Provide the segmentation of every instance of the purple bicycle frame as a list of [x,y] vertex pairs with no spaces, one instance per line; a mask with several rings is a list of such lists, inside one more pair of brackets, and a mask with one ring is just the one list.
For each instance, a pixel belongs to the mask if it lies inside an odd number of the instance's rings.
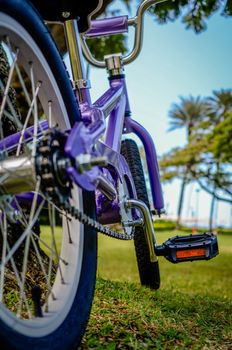
[[[160,179],[156,152],[153,140],[147,130],[137,122],[130,117],[130,110],[125,78],[122,78],[114,80],[110,81],[110,88],[94,105],[99,107],[103,110],[107,108],[107,103],[114,101],[115,106],[109,116],[109,120],[106,132],[106,137],[105,144],[116,152],[120,152],[121,140],[122,134],[133,133],[138,136],[144,146],[148,169],[151,189],[154,208],[159,212],[164,208],[164,204]],[[117,92],[116,88],[121,88],[121,96],[118,98]]]
[[[108,105],[110,105],[112,109],[109,114],[109,120],[106,132],[105,144],[112,149],[112,151],[120,153],[121,138],[122,134],[129,133],[131,132],[137,135],[141,141],[144,147],[148,169],[153,202],[154,207],[158,213],[164,208],[164,204],[162,190],[160,181],[159,170],[155,146],[151,137],[147,130],[137,122],[130,117],[131,113],[126,84],[125,77],[123,76],[118,79],[110,80],[110,87],[108,91],[94,103],[94,106],[104,112],[108,110]],[[128,16],[118,16],[120,17],[93,21],[91,23],[91,27],[86,34],[86,37],[94,37],[119,33],[123,33],[128,31]],[[90,103],[90,99],[84,102]]]
[[[135,198],[136,196],[132,178],[127,164],[124,159],[120,154],[121,142],[122,134],[133,133],[139,137],[144,147],[146,156],[153,202],[155,209],[159,214],[164,207],[163,197],[160,180],[156,151],[152,138],[145,128],[131,118],[131,114],[126,85],[124,75],[118,78],[110,79],[110,88],[92,105],[88,94],[84,94],[83,102],[79,105],[82,112],[82,119],[85,124],[89,123],[88,128],[93,131],[81,138],[78,124],[73,128],[65,148],[66,153],[70,156],[75,157],[83,151],[81,144],[88,145],[91,138],[90,146],[97,143],[97,149],[100,155],[107,157],[109,166],[114,169],[118,177],[122,180],[123,177],[127,177],[131,183],[131,187]],[[94,183],[98,176],[96,172],[89,175],[89,179],[85,176],[80,177],[73,168],[69,170],[69,174],[75,178],[75,181],[89,190],[87,182]],[[99,137],[105,133],[105,142],[97,142]],[[101,200],[98,200],[98,207],[100,213],[101,211]],[[108,125],[106,127],[105,118],[109,115]],[[116,204],[114,201],[113,208],[116,208]],[[111,214],[108,216],[114,221]],[[77,142],[78,138],[83,141]],[[117,180],[114,179],[114,186]],[[108,221],[106,218],[104,222]]]
[[[153,204],[156,211],[160,213],[164,206],[156,152],[152,138],[146,129],[137,122],[131,118],[131,113],[126,84],[125,75],[109,79],[110,87],[96,102],[92,104],[89,92],[89,86],[81,88],[82,99],[79,105],[82,117],[81,121],[76,122],[70,131],[65,148],[65,154],[75,160],[81,154],[89,154],[93,156],[105,156],[108,161],[108,168],[110,171],[95,166],[92,170],[80,174],[74,166],[71,166],[66,170],[72,180],[85,190],[96,190],[99,174],[105,174],[115,188],[118,178],[121,181],[126,178],[130,183],[132,195],[136,199],[136,193],[130,170],[124,158],[120,153],[122,135],[127,134],[132,132],[138,136],[144,146],[148,168]],[[105,199],[101,192],[101,183],[96,194],[97,207],[99,217],[103,212],[102,222],[109,223],[117,221],[118,215],[118,206],[117,199],[113,200],[108,210],[103,209],[105,203]],[[125,31],[127,28],[127,22],[125,17],[101,22],[101,25],[94,25],[88,36],[103,35],[102,24],[104,28],[104,34],[114,33],[120,31]],[[9,149],[14,148],[18,141],[20,135],[18,133],[8,137],[0,142],[0,150]],[[33,126],[25,131],[24,138],[30,142],[33,131]],[[42,121],[40,127],[42,130],[46,130],[48,126],[46,121]],[[105,142],[99,141],[99,138],[105,134]],[[30,193],[22,198],[30,198]],[[106,121],[107,116],[109,118],[107,126]]]

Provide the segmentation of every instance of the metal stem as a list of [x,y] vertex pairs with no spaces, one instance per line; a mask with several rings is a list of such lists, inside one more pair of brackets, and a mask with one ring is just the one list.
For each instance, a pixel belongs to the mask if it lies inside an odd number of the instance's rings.
[[[135,17],[131,19],[128,19],[128,25],[136,27],[135,28],[135,36],[134,45],[132,50],[127,56],[123,57],[122,58],[122,63],[125,65],[130,63],[136,59],[141,51],[143,38],[143,17],[144,13],[147,9],[153,5],[163,2],[168,0],[144,0],[140,5],[137,11],[137,13]],[[89,49],[85,40],[84,34],[81,38],[81,42],[83,53],[87,61],[87,62],[96,67],[101,68],[105,68],[106,66],[106,62],[95,59]]]

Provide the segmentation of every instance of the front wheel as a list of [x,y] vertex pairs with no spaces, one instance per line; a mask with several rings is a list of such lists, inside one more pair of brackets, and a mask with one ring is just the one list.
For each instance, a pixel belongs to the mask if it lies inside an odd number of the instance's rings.
[[[152,289],[158,289],[160,286],[160,278],[159,267],[158,262],[151,262],[150,260],[149,249],[145,234],[144,228],[140,227],[135,228],[134,242],[139,273],[141,284],[148,287]],[[129,166],[135,186],[137,194],[138,199],[142,201],[149,207],[149,202],[146,185],[141,159],[138,147],[136,143],[132,139],[128,139],[122,142],[121,153],[125,158]]]
[[[19,159],[32,160],[36,158],[40,142],[47,142],[45,129],[57,126],[64,133],[79,116],[77,103],[66,71],[52,39],[46,27],[26,0],[0,0],[0,178],[0,350],[70,350],[77,347],[80,342],[88,320],[93,297],[96,273],[97,239],[95,230],[84,226],[64,212],[61,206],[44,192],[40,185],[41,178],[50,178],[49,186],[53,189],[62,185],[58,185],[51,176],[50,143],[40,147],[47,151],[42,170],[35,179],[34,187],[28,193],[24,191],[32,177],[22,175]],[[90,216],[95,217],[95,197],[90,193],[86,193],[73,185],[69,194],[71,204]],[[14,171],[11,171],[9,164],[14,164]],[[60,140],[57,133],[56,145]]]

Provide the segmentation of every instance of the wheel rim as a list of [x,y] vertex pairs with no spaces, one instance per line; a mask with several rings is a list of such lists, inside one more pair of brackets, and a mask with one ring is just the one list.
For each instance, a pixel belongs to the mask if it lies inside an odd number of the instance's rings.
[[[72,305],[76,292],[80,275],[83,247],[83,227],[75,220],[71,220],[63,213],[49,200],[40,192],[40,178],[35,178],[32,198],[29,207],[18,193],[7,193],[5,183],[11,175],[7,170],[5,176],[0,176],[0,255],[1,259],[0,274],[0,318],[10,327],[20,333],[34,337],[47,335],[59,327],[64,320]],[[36,148],[38,141],[44,134],[42,123],[46,119],[50,127],[57,124],[62,131],[70,127],[66,109],[59,89],[51,71],[42,53],[29,33],[23,29],[19,23],[7,15],[0,13],[0,37],[1,59],[6,59],[9,65],[1,75],[0,84],[0,120],[0,138],[3,142],[8,135],[18,132],[20,136],[17,145],[10,149],[5,146],[1,148],[1,160],[20,158],[24,155],[33,160],[36,153]],[[41,299],[43,317],[36,317],[33,312],[33,308],[40,303],[33,302],[38,284]],[[73,204],[82,209],[81,193],[75,187],[72,194]],[[39,225],[37,221],[45,216],[45,210],[49,217],[48,225]],[[33,134],[28,141],[25,130],[32,125]],[[63,219],[57,223],[60,214]],[[41,233],[36,231],[39,226]]]

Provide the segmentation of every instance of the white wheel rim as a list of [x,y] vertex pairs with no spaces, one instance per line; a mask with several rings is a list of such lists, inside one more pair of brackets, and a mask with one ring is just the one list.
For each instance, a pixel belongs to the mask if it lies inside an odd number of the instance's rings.
[[[80,277],[83,248],[83,226],[76,220],[71,220],[69,224],[69,229],[72,234],[72,243],[69,242],[68,235],[67,219],[63,218],[63,231],[62,246],[60,256],[69,264],[62,266],[62,271],[64,278],[64,284],[61,283],[61,275],[58,271],[52,290],[56,298],[54,301],[50,294],[48,301],[48,312],[44,312],[44,317],[40,318],[34,318],[26,320],[16,317],[16,315],[8,310],[1,302],[0,305],[0,317],[9,327],[22,334],[33,337],[39,337],[48,335],[59,327],[65,319],[73,303],[76,293]],[[20,24],[10,17],[0,12],[0,36],[7,34],[13,42],[20,48],[18,60],[26,66],[29,61],[33,62],[34,70],[34,80],[37,81],[47,82],[38,93],[42,105],[47,116],[50,114],[48,101],[60,101],[53,104],[53,113],[50,123],[58,123],[60,129],[65,130],[70,127],[66,110],[59,89],[51,71],[44,58],[40,50],[30,35],[24,29]],[[81,209],[82,205],[81,193],[76,187],[73,191],[74,205]],[[47,77],[51,80],[49,84]]]

